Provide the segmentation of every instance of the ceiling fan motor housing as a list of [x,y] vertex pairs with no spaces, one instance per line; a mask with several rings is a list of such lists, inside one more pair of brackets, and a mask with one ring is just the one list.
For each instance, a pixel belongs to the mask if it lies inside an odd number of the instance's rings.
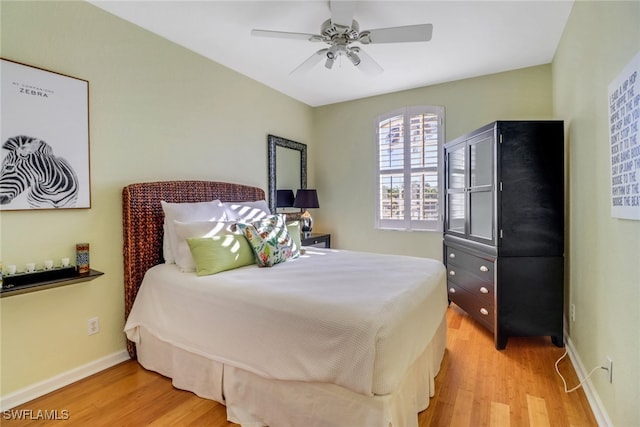
[[337,39],[344,39],[346,45],[347,44],[359,40],[359,24],[353,19],[351,27],[342,26],[332,23],[331,19],[327,19],[321,26],[321,34],[328,44]]

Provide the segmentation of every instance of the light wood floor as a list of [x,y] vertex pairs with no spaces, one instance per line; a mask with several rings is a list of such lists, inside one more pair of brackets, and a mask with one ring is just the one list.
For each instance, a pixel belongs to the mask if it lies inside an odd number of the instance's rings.
[[[447,349],[440,372],[436,379],[436,392],[428,409],[419,414],[420,427],[433,426],[495,426],[500,427],[597,426],[582,389],[565,395],[561,380],[555,372],[554,363],[565,351],[553,346],[548,338],[510,338],[505,350],[495,350],[491,335],[452,303],[447,314],[448,330]],[[134,361],[128,361],[9,411],[0,414],[0,423],[4,426],[140,426],[144,425],[167,426],[204,426],[219,427],[236,425],[226,421],[225,409],[222,405],[200,398],[189,392],[174,389],[169,379],[143,369]],[[578,380],[567,356],[560,364],[560,370],[571,388]],[[9,420],[11,413],[36,420]],[[59,421],[46,421],[42,419],[56,414]]]

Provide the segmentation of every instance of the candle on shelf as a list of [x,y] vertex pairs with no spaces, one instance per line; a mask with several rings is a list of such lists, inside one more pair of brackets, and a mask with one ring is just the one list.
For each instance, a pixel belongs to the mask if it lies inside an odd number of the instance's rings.
[[89,259],[89,243],[77,243],[76,246],[76,264],[77,272],[81,274],[90,272]]

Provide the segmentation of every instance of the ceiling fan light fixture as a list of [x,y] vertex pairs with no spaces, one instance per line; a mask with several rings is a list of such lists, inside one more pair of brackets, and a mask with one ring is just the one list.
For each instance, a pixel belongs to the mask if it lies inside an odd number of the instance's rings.
[[338,54],[336,45],[332,45],[327,51],[326,53],[326,57],[331,60],[335,60]]
[[347,54],[347,56],[350,60],[354,66],[358,66],[360,64],[361,60],[359,56],[354,52],[353,51],[349,51]]
[[332,57],[331,59],[327,54],[327,59],[325,63],[325,67],[328,69],[331,69],[335,61]]

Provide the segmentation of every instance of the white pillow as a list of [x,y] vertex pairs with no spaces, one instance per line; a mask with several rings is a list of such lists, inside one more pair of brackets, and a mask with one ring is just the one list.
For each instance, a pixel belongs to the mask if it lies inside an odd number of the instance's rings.
[[225,209],[220,200],[215,200],[208,202],[180,203],[172,203],[160,201],[164,212],[164,226],[163,255],[166,263],[175,263],[177,243],[177,237],[174,230],[174,221],[188,222],[195,221],[204,221],[225,220]]
[[176,250],[174,252],[176,256],[175,262],[183,272],[196,272],[196,266],[190,248],[186,239],[194,237],[202,238],[203,237],[210,237],[227,234],[233,234],[240,233],[234,229],[235,222],[215,221],[204,221],[186,222],[174,221],[174,228],[177,238]]
[[248,202],[232,202],[222,203],[225,207],[227,221],[238,221],[249,222],[262,219],[271,214],[266,200],[258,200],[260,201]]

